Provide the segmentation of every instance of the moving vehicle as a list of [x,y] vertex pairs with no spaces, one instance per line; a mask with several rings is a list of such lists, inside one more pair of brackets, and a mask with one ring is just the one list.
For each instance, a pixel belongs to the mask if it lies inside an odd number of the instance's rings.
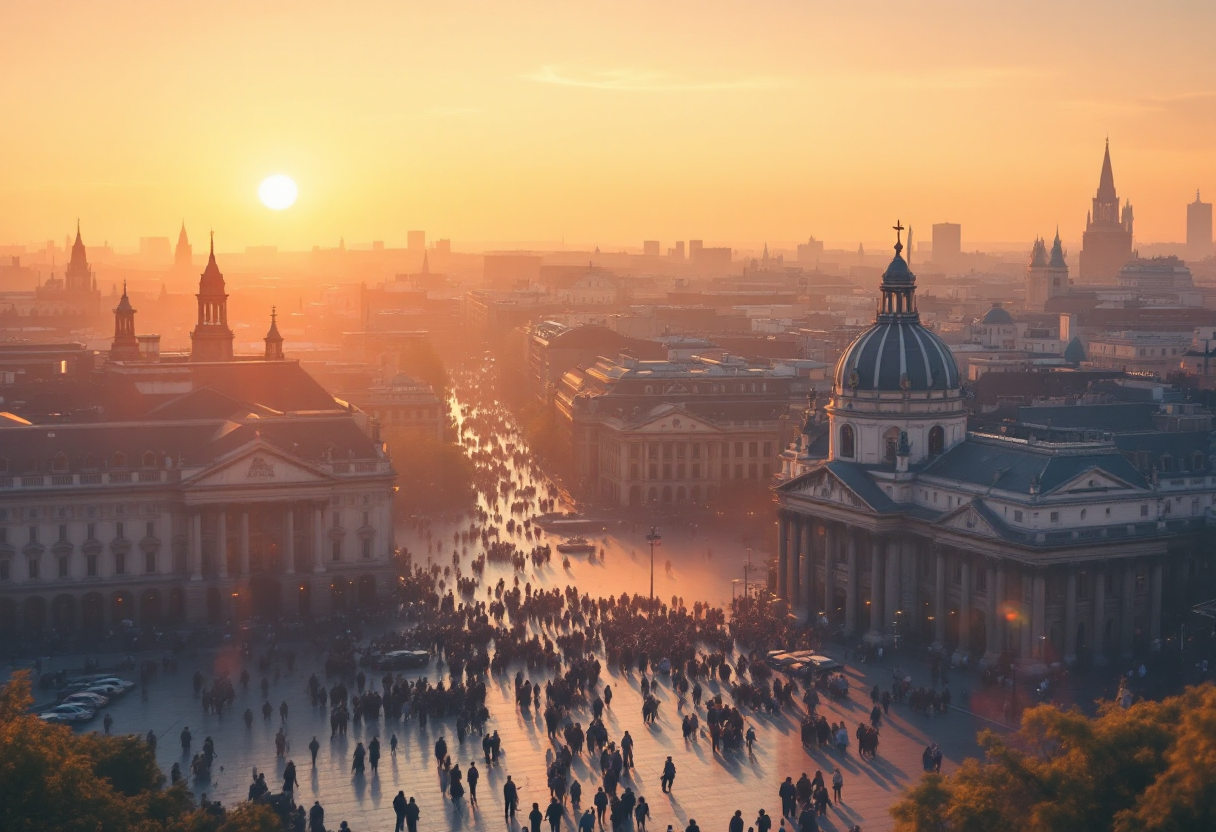
[[556,546],[557,551],[564,554],[584,554],[590,552],[594,552],[596,548],[595,544],[588,542],[585,538],[579,537],[573,537],[566,540],[566,541]]
[[398,670],[424,668],[430,663],[430,655],[427,651],[419,650],[394,650],[378,654],[374,654],[365,658],[363,663],[375,670]]

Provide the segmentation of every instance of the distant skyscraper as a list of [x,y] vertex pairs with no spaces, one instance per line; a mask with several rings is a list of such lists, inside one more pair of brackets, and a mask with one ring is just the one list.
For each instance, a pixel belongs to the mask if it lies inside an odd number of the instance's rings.
[[689,240],[689,252],[688,256],[691,261],[698,261],[703,245],[703,240]]
[[1098,189],[1093,201],[1093,207],[1087,218],[1080,258],[1079,273],[1081,282],[1096,283],[1114,283],[1120,269],[1132,256],[1133,234],[1133,217],[1131,204],[1125,204],[1121,211],[1114,183],[1108,141],[1107,141]]
[[932,260],[937,266],[948,267],[958,264],[961,253],[961,224],[947,222],[934,224],[932,228]]
[[681,261],[685,259],[685,245],[684,241],[676,241],[674,253],[676,259]]
[[1187,247],[1188,257],[1192,259],[1201,259],[1213,254],[1213,207],[1211,203],[1205,203],[1200,200],[1200,195],[1197,189],[1195,202],[1188,204],[1187,209]]
[[658,257],[660,254],[660,241],[654,240],[648,240],[643,242],[643,252],[644,256],[649,256]]
[[408,231],[407,240],[408,238],[408,249],[412,251],[420,251],[425,249],[425,231],[417,230]]

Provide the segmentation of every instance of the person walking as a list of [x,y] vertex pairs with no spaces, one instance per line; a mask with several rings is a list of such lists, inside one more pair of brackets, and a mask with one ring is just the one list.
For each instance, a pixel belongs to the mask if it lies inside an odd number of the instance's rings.
[[377,736],[373,738],[368,747],[368,758],[373,775],[378,772],[378,762],[380,758],[380,743]]
[[596,820],[595,815],[592,809],[588,808],[582,815],[578,823],[578,832],[593,832],[596,824]]
[[841,795],[843,784],[843,776],[838,766],[834,771],[832,778],[833,798],[835,803],[841,803],[842,799]]
[[314,801],[314,805],[309,812],[309,832],[325,832],[324,821],[324,810],[318,801]]
[[183,756],[188,755],[192,740],[192,736],[188,726],[183,728],[180,736]]
[[391,757],[396,758],[397,752],[398,740],[395,733],[391,735],[390,744],[390,749]]
[[772,825],[772,821],[771,817],[767,815],[765,809],[759,809],[758,816],[755,823],[756,832],[770,832]]
[[363,744],[359,741],[353,754],[352,772],[361,777],[364,773],[364,761],[366,754]]
[[396,818],[394,832],[403,832],[404,828],[407,805],[406,799],[403,791],[399,791],[392,803]]
[[541,832],[541,824],[544,819],[544,815],[539,808],[538,803],[534,802],[532,805],[532,809],[528,816],[530,827],[530,832]]
[[595,807],[597,820],[601,828],[604,826],[604,818],[609,802],[608,797],[603,787],[599,787],[593,799],[593,804]]
[[781,801],[782,811],[782,817],[792,818],[796,816],[795,802],[797,793],[791,777],[787,776],[785,780],[779,787],[779,796]]
[[477,806],[477,786],[480,778],[480,774],[474,762],[470,762],[468,770],[466,773],[465,778],[468,785],[469,797],[469,802],[471,806]]
[[744,832],[744,823],[741,810],[736,810],[728,825],[728,832]]
[[293,761],[289,760],[284,769],[283,778],[283,786],[282,791],[286,793],[294,793],[294,789],[299,785],[296,773],[296,768]]
[[661,783],[662,791],[669,794],[674,783],[674,778],[676,774],[676,770],[671,756],[667,756],[663,769],[661,777]]
[[317,756],[320,746],[317,739],[314,735],[308,747],[311,753],[312,767],[315,768]]
[[621,740],[620,745],[623,756],[623,764],[625,768],[629,768],[634,767],[634,759],[633,755],[634,741],[627,729]]
[[113,722],[112,716],[107,712],[105,716],[103,721],[104,731],[105,735],[110,735]]
[[505,809],[505,820],[509,821],[515,819],[518,802],[518,791],[516,785],[513,781],[511,775],[508,775],[504,784],[503,790]]
[[650,808],[644,797],[639,797],[637,804],[634,809],[634,814],[636,826],[639,832],[646,832],[646,824],[650,814]]
[[555,796],[551,801],[545,812],[545,818],[549,821],[551,832],[560,832],[561,821],[564,813],[563,807],[559,803]]

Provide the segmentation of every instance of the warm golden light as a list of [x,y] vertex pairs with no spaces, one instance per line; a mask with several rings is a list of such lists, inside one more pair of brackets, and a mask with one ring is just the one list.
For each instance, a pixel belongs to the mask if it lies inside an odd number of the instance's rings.
[[297,184],[289,177],[282,174],[275,174],[265,179],[259,187],[258,194],[262,203],[273,210],[280,211],[287,209],[295,203],[298,193]]

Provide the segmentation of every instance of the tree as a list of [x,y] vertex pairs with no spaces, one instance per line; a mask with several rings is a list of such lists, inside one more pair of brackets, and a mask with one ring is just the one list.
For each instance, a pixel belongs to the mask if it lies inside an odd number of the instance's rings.
[[1209,684],[1157,703],[1145,702],[1125,710],[1110,702],[1102,706],[1096,718],[1046,705],[1027,710],[1018,733],[1009,736],[983,731],[978,739],[985,754],[984,760],[968,760],[950,777],[928,774],[891,809],[898,832],[1023,832],[1027,830],[1146,832],[1216,828],[1216,690]]
[[77,735],[65,726],[49,724],[28,711],[32,702],[29,672],[19,672],[0,691],[0,828],[6,832],[196,832],[278,832],[284,828],[280,818],[267,806],[244,803],[231,812],[203,812],[183,784],[168,788],[148,745],[138,738],[129,736]]

